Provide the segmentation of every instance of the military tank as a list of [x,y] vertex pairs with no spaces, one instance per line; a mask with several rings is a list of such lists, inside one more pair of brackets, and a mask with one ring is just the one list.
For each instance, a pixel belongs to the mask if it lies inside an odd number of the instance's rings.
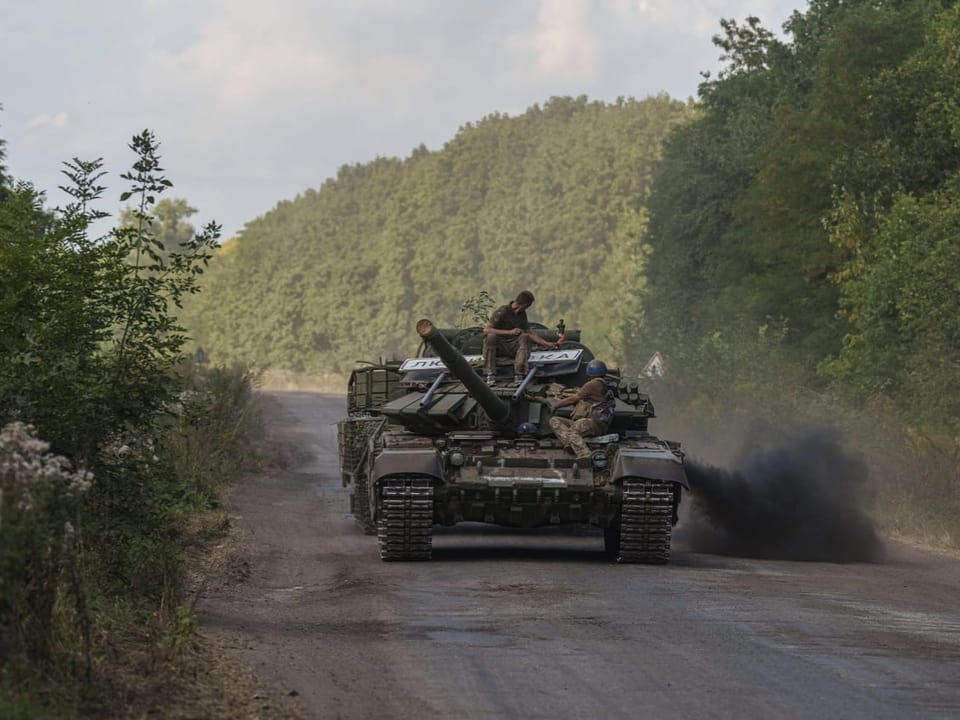
[[549,430],[552,403],[580,387],[587,379],[585,368],[594,355],[580,340],[580,331],[567,331],[561,320],[556,331],[535,324],[531,328],[548,342],[562,342],[556,350],[531,352],[528,373],[518,382],[514,377],[512,359],[502,359],[496,386],[488,386],[480,374],[482,328],[440,329],[424,318],[415,327],[422,341],[417,357],[359,367],[350,376],[347,395],[348,416],[337,425],[343,485],[350,488],[351,510],[364,532],[376,535],[382,560],[430,560],[434,527],[474,521],[516,528],[587,524],[603,529],[604,552],[619,563],[667,563],[683,489],[689,489],[679,443],[657,438],[648,431],[648,420],[656,416],[650,397],[611,369],[605,379],[617,399],[608,434],[587,439],[590,457],[575,458]]

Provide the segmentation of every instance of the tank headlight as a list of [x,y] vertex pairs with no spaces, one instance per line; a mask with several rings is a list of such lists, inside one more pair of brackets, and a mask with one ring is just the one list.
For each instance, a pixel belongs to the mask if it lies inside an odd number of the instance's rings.
[[450,465],[457,467],[459,467],[463,465],[465,461],[465,457],[463,453],[459,451],[453,451],[449,453],[448,458]]
[[592,463],[594,468],[601,469],[607,467],[607,457],[605,452],[595,452],[592,456]]
[[518,434],[535,434],[537,430],[537,426],[533,423],[526,422],[517,426],[516,430]]

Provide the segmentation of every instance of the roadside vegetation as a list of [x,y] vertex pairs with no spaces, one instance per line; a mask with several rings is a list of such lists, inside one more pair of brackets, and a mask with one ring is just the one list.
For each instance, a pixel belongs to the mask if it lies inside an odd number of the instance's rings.
[[725,71],[701,84],[698,117],[668,136],[649,199],[643,313],[630,334],[629,355],[639,357],[656,348],[667,357],[668,374],[662,386],[679,404],[660,406],[685,415],[716,442],[731,435],[746,436],[757,423],[830,425],[863,453],[871,466],[874,511],[886,530],[941,545],[960,547],[960,287],[955,279],[960,255],[960,85],[960,5],[944,1],[878,2],[815,0],[786,23],[787,40],[780,40],[752,18],[742,23],[726,21],[716,42],[729,63]]
[[[198,291],[197,280],[216,246],[220,229],[212,222],[197,233],[188,225],[172,225],[163,210],[190,210],[183,204],[157,199],[173,185],[164,177],[154,135],[147,130],[131,139],[135,159],[120,200],[133,203],[120,225],[104,237],[91,237],[90,228],[105,216],[95,208],[103,193],[101,163],[76,160],[64,164],[69,205],[48,211],[44,195],[27,183],[14,183],[2,167],[3,146],[0,142],[0,718],[143,717],[162,708],[163,716],[221,717],[231,690],[240,698],[248,691],[214,661],[196,632],[186,572],[190,555],[229,530],[230,521],[222,506],[222,491],[238,472],[251,469],[261,460],[255,439],[263,435],[254,394],[258,375],[242,367],[207,367],[184,355],[186,336],[176,317],[184,296]],[[230,716],[242,716],[245,699],[232,706]]]

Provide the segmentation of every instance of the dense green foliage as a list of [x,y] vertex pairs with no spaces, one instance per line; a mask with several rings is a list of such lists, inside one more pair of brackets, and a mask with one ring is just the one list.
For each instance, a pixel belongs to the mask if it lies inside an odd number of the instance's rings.
[[252,376],[243,369],[184,372],[184,334],[175,317],[183,296],[197,291],[196,280],[216,244],[219,228],[211,222],[201,233],[186,232],[176,218],[192,210],[182,201],[155,201],[172,184],[163,176],[154,136],[146,130],[129,145],[137,157],[131,170],[122,175],[131,188],[120,197],[134,202],[122,225],[103,238],[90,238],[89,227],[104,215],[93,207],[103,192],[101,161],[64,163],[71,203],[64,208],[46,210],[43,195],[27,183],[6,182],[0,201],[0,715],[28,717],[70,715],[78,686],[95,695],[91,682],[102,642],[112,642],[108,627],[117,608],[131,621],[170,617],[179,600],[186,517],[218,505],[222,483],[248,454]]
[[537,295],[530,318],[551,326],[560,320],[583,330],[585,340],[601,356],[623,363],[622,325],[637,312],[634,290],[641,284],[640,241],[645,225],[645,202],[662,139],[669,129],[692,115],[692,107],[663,97],[603,103],[557,97],[516,117],[495,114],[462,128],[439,152],[420,147],[404,160],[381,158],[368,163],[341,168],[336,177],[248,224],[240,237],[226,243],[205,277],[205,292],[186,305],[185,321],[199,344],[217,361],[237,360],[291,370],[346,370],[358,360],[410,353],[417,347],[413,327],[420,316],[448,326],[456,325],[463,300],[487,289],[501,304],[526,287]]
[[791,39],[781,42],[754,22],[723,22],[725,33],[716,40],[730,61],[727,70],[701,86],[701,115],[669,136],[650,199],[645,324],[632,338],[631,348],[658,347],[670,357],[672,368],[703,388],[719,379],[703,369],[717,363],[725,365],[727,380],[750,377],[755,367],[734,361],[734,355],[771,359],[771,338],[808,385],[849,390],[864,399],[881,393],[898,400],[911,417],[957,428],[959,287],[956,283],[960,157],[960,10],[951,3],[927,0],[877,2],[813,0],[805,13],[795,13],[785,27]]
[[701,84],[698,117],[669,134],[651,187],[647,240],[646,285],[642,291],[643,317],[628,332],[628,356],[643,357],[656,347],[666,356],[668,373],[655,390],[685,429],[689,447],[728,452],[741,436],[755,437],[762,427],[828,422],[870,458],[876,514],[889,529],[955,546],[960,535],[960,486],[957,482],[960,374],[960,285],[956,280],[960,250],[960,8],[947,0],[814,0],[785,24],[788,40],[778,40],[755,20],[722,22],[724,32],[715,39],[729,63],[722,74]]

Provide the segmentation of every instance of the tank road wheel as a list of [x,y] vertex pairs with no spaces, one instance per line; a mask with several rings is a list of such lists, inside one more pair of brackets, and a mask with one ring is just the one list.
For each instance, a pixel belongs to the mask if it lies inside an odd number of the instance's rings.
[[358,525],[366,535],[376,535],[377,528],[371,514],[370,493],[370,483],[365,469],[361,469],[353,477],[353,491],[351,495],[351,511],[354,515]]
[[673,505],[674,494],[670,483],[634,477],[624,479],[618,562],[630,563],[662,564],[668,562],[671,542]]
[[433,489],[432,480],[419,477],[391,477],[381,481],[377,502],[378,519],[377,532],[381,560],[430,560],[432,553],[433,506]]

